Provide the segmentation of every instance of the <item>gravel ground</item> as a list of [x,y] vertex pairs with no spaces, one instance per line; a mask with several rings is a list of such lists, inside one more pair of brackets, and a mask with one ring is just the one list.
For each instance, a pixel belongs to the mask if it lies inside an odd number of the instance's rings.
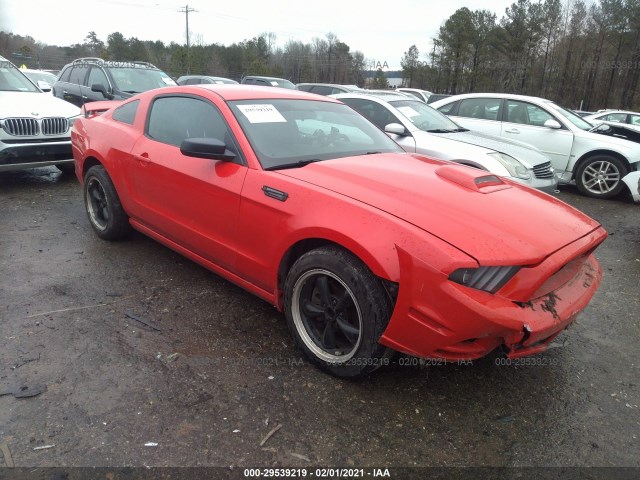
[[0,395],[0,459],[20,467],[129,466],[307,467],[314,466],[372,467],[453,466],[525,467],[560,466],[640,467],[639,361],[640,207],[627,200],[599,201],[579,196],[573,187],[564,188],[557,196],[599,220],[611,235],[596,253],[606,275],[596,297],[574,325],[554,341],[553,348],[531,362],[507,365],[499,354],[468,364],[425,365],[400,355],[393,364],[358,382],[331,378],[306,362],[290,340],[283,316],[267,304],[139,233],[127,241],[112,243],[99,240],[91,230],[84,211],[78,181],[52,167],[0,175],[0,390],[31,396]]

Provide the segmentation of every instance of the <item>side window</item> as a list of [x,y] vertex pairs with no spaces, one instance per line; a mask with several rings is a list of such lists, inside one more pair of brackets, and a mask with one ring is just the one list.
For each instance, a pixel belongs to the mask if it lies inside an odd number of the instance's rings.
[[629,115],[629,123],[635,125],[640,125],[640,115]]
[[157,97],[153,102],[148,120],[146,133],[151,138],[158,141],[179,147],[183,140],[189,138],[214,138],[227,143],[229,149],[231,142],[224,119],[216,107],[205,101],[190,97]]
[[87,86],[90,87],[95,84],[100,84],[104,86],[108,90],[110,85],[105,73],[100,67],[92,66],[90,70],[87,82]]
[[74,66],[72,71],[70,75],[69,82],[70,83],[78,85],[83,85],[84,81],[88,68],[85,66]]
[[383,130],[390,123],[398,123],[403,124],[392,113],[383,106],[373,101],[362,99],[340,99],[345,103],[351,107],[378,127]]
[[196,78],[191,78],[186,80],[185,85],[196,85],[201,83],[200,79]]
[[265,86],[271,86],[271,84],[266,81],[262,79],[255,79],[254,81],[256,85]]
[[243,82],[244,84],[253,85],[256,83],[254,79],[250,78],[249,79],[245,79]]
[[70,67],[65,68],[61,74],[58,80],[64,82],[69,82],[70,74],[73,68],[74,67],[68,66]]
[[319,86],[314,86],[311,91],[311,93],[313,93],[321,95],[328,95],[332,94],[334,89],[332,87],[317,85]]
[[401,92],[404,94],[409,94],[421,100],[423,100],[423,99],[418,92],[411,91],[407,91],[403,90]]
[[529,103],[511,100],[507,100],[507,121],[511,123],[515,123],[542,127],[547,120],[554,119],[554,117],[541,108],[535,105]]
[[497,120],[501,99],[489,98],[470,98],[461,100],[458,111],[458,116],[469,118],[472,118],[488,120]]
[[451,102],[451,103],[442,106],[437,110],[446,115],[450,114],[454,109],[458,102]]
[[298,85],[298,88],[299,90],[308,92],[312,91],[313,86],[311,85]]
[[612,113],[614,114],[609,114],[603,117],[603,120],[621,123],[625,123],[627,114],[621,113]]
[[139,100],[135,100],[127,103],[119,107],[114,111],[113,115],[113,119],[117,121],[129,124],[133,124],[135,120],[135,116],[139,105]]

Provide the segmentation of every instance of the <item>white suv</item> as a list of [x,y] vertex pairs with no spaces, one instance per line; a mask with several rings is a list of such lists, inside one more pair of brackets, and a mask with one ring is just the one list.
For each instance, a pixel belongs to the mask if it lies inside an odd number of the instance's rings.
[[72,172],[74,168],[70,139],[71,125],[80,114],[79,108],[40,90],[12,63],[0,55],[0,131],[0,172],[25,169],[43,166],[56,165],[60,170]]

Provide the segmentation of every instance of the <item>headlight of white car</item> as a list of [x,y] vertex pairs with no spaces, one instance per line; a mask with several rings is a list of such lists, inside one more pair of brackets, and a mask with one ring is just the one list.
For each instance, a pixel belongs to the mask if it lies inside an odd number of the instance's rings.
[[495,152],[493,153],[489,153],[488,155],[500,162],[507,170],[511,176],[522,179],[527,180],[531,178],[531,175],[528,169],[520,162],[514,158],[506,154],[499,152]]
[[79,118],[83,115],[75,115],[77,116],[70,117],[68,118],[69,128],[70,129],[78,118]]

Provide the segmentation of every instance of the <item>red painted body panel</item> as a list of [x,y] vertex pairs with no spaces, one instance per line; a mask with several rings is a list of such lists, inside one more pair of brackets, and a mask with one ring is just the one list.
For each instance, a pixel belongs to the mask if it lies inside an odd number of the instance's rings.
[[[591,254],[607,235],[596,221],[548,195],[502,179],[480,179],[487,173],[411,154],[379,154],[335,159],[286,170],[264,171],[226,101],[235,99],[300,98],[331,102],[335,100],[283,89],[225,85],[165,88],[138,95],[139,109],[133,126],[111,119],[113,110],[78,120],[71,134],[77,175],[82,182],[86,162],[100,162],[110,174],[132,226],[282,309],[279,269],[294,245],[312,239],[332,242],[354,253],[377,276],[400,285],[394,312],[380,343],[419,356],[465,359],[479,357],[504,343],[513,356],[536,353],[572,321],[592,297],[600,281],[601,270]],[[155,95],[195,94],[214,104],[225,118],[243,154],[244,164],[185,157],[177,147],[153,141],[144,134],[147,109]],[[519,272],[494,295],[449,281],[448,275],[460,268],[475,268],[479,266],[522,266]],[[264,185],[289,194],[285,202],[263,194]]]

